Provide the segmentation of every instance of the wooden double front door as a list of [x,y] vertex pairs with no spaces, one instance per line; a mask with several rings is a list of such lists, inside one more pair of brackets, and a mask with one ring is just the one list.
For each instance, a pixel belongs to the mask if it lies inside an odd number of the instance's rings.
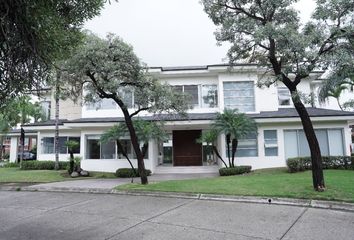
[[202,144],[197,143],[196,140],[201,136],[201,130],[183,130],[179,131],[173,131],[173,166],[202,166]]

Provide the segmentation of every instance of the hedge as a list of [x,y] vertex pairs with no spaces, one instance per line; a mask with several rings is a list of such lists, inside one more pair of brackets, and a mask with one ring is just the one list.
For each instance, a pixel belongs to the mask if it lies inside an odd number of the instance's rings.
[[[115,174],[117,177],[122,178],[139,177],[140,177],[138,171],[138,169],[137,168],[133,168],[135,169],[135,174],[134,171],[130,168],[121,168],[117,170]],[[151,171],[147,169],[145,171],[147,176],[149,176],[151,175]]]
[[[21,170],[54,170],[55,168],[55,161],[39,161],[35,160],[33,161],[23,161]],[[59,170],[65,170],[68,168],[69,162],[63,161],[59,161]]]
[[19,167],[19,164],[14,162],[10,162],[6,163],[1,167],[6,168],[15,168]]
[[[353,169],[354,171],[354,157],[352,156],[323,156],[322,159],[322,165],[323,169]],[[291,158],[287,159],[286,163],[288,168],[288,171],[292,173],[301,171],[310,170],[311,168],[311,157],[298,157],[296,158]]]
[[250,172],[252,167],[250,166],[234,166],[236,167],[228,168],[220,168],[219,171],[220,176],[227,176],[234,175],[238,175]]

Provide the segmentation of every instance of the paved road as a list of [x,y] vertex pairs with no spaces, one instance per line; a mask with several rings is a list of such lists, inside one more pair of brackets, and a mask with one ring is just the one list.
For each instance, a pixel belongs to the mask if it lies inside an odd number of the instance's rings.
[[239,203],[171,198],[161,198],[141,196],[68,193],[25,192],[12,192],[0,191],[0,240],[14,239],[18,240],[25,239],[41,240],[84,239],[144,240],[173,239],[199,240],[210,239],[238,239],[242,240],[267,239],[303,239],[327,239],[354,240],[354,213],[328,210],[275,205]]

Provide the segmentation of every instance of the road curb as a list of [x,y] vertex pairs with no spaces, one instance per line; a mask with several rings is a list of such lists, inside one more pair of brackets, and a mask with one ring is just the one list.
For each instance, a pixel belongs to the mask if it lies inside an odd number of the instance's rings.
[[279,205],[302,207],[306,207],[324,209],[336,210],[354,212],[354,204],[351,203],[319,200],[295,199],[289,198],[267,197],[238,196],[228,195],[206,194],[187,193],[169,192],[147,191],[142,191],[134,190],[126,191],[113,189],[91,188],[76,188],[54,187],[41,187],[27,186],[23,187],[15,186],[1,186],[0,191],[18,191],[41,192],[55,192],[78,193],[107,194],[141,196],[175,198],[192,199],[204,201],[216,201],[229,202],[252,203],[256,204]]

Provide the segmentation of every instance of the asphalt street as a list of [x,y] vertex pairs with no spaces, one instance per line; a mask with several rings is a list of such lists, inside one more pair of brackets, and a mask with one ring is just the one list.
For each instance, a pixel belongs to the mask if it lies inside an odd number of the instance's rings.
[[249,240],[258,239],[304,239],[354,240],[354,212],[336,211],[332,210],[278,205],[213,201],[189,199],[139,196],[74,193],[20,192],[0,191],[0,240],[17,239],[50,240],[75,239],[127,239],[131,240],[184,239],[198,240],[209,239],[245,239]]

